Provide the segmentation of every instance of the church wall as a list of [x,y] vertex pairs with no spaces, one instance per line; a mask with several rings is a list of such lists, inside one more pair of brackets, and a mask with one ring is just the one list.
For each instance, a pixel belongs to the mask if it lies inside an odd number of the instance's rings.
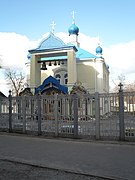
[[74,49],[73,49],[69,51],[68,52],[67,66],[68,80],[68,90],[70,91],[72,88],[74,84],[77,80],[76,64],[76,55]]
[[47,70],[43,71],[41,71],[41,83],[48,77],[50,76],[55,77],[55,75],[59,74],[61,76],[60,83],[61,85],[65,85],[65,81],[64,77],[66,73],[67,75],[67,65],[65,65],[67,64],[63,65],[59,66],[61,65],[53,66],[55,65],[49,66],[47,64]]
[[28,87],[30,87],[30,61],[25,64],[26,66],[26,78]]
[[96,80],[96,90],[94,91],[98,92],[103,93],[103,62],[99,60],[95,63],[96,75],[97,79]]
[[97,75],[95,76],[97,76],[97,80],[96,85],[97,83],[96,90],[97,92],[102,93],[109,92],[109,72],[103,60],[99,59],[101,60],[98,60],[95,64],[96,71]]
[[69,39],[69,43],[73,44],[74,45],[79,47],[80,45],[80,43],[78,41],[78,36],[73,34],[68,37]]
[[44,80],[48,77],[47,73],[43,72],[41,72],[41,84],[42,84]]
[[105,91],[105,92],[109,92],[109,71],[105,64],[103,65],[103,69],[104,75],[103,76],[104,82],[103,87]]
[[41,79],[40,64],[38,62],[39,59],[37,58],[39,57],[33,54],[31,54],[30,65],[30,87],[33,93],[34,93],[35,87],[38,87],[41,83]]
[[99,60],[95,62],[83,62],[77,63],[77,81],[78,81],[82,82],[83,86],[91,93],[96,92],[102,93],[109,92],[109,72],[106,66],[106,65],[103,60]]
[[[95,92],[96,91],[101,92],[99,93],[109,92],[109,73],[108,69],[103,61],[97,61],[96,63],[91,61],[88,62],[84,61],[86,62],[81,62],[77,63],[77,81],[80,81],[85,88],[91,93]],[[62,72],[66,73],[67,71],[67,66],[61,66],[63,67],[57,66],[52,65],[51,67],[47,65],[47,70],[43,71],[42,69],[41,72],[41,85],[46,78],[50,76],[50,75],[54,77],[55,70],[56,71],[61,71],[57,73],[62,73]],[[30,84],[30,72],[27,72],[27,82],[29,86]],[[30,64],[31,63],[27,64],[27,71],[30,71]],[[59,82],[64,85],[64,82],[62,81]]]
[[53,66],[49,67],[51,66],[47,66],[47,70],[41,70],[41,85],[42,83],[45,79],[51,75],[52,76],[54,76],[54,72],[53,71],[54,67]]
[[94,66],[89,65],[91,64],[87,65],[82,63],[78,63],[77,66],[77,81],[80,81],[85,88],[90,92],[93,93],[95,89],[95,71],[93,67]]

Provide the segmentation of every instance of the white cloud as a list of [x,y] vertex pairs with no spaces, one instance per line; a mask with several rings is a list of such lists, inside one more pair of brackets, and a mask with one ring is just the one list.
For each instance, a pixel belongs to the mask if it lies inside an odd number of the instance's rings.
[[[95,54],[95,50],[99,41],[99,38],[98,37],[94,37],[86,36],[85,34],[79,33],[78,40],[80,44],[80,47],[94,54]],[[57,36],[61,39],[66,43],[69,43],[69,35],[67,33],[59,32],[61,33],[56,33],[56,37]]]
[[[30,49],[37,46],[37,41],[31,41],[25,36],[19,34],[13,33],[4,33],[0,32],[0,65],[5,69],[11,67],[9,68],[13,68],[13,67],[18,69],[25,68],[25,64],[27,60],[28,49]],[[8,95],[8,87],[4,78],[2,69],[0,69],[0,91],[1,91],[7,95]]]
[[123,74],[127,83],[131,83],[135,81],[135,55],[134,51],[135,45],[135,40],[130,42],[113,45],[110,46],[106,48],[104,48],[104,54],[106,61],[108,64],[110,68],[110,78],[110,82],[112,82],[111,80],[116,81],[117,77],[121,74]]
[[[135,47],[135,39],[134,41],[117,44],[111,45],[108,47],[103,47],[104,42],[101,42],[101,45],[103,49],[103,57],[104,57],[107,64],[109,65],[110,69],[110,80],[113,79],[113,81],[116,81],[117,77],[122,74],[124,74],[127,81],[134,81],[135,79],[135,68],[134,70],[135,64],[135,55],[134,51]],[[86,50],[87,50],[92,53],[95,54],[95,50],[98,45],[99,41],[99,37],[91,37],[84,34],[80,33],[78,38],[80,43],[80,46]],[[64,33],[58,33],[57,36],[67,43],[68,41],[68,34]]]
[[5,67],[14,66],[18,67],[22,67],[23,68],[27,59],[28,49],[36,44],[36,42],[31,41],[25,36],[19,34],[13,33],[0,33],[0,53],[2,61],[2,65]]
[[132,42],[128,42],[123,44],[119,44],[113,45],[107,48],[105,48],[105,54],[107,62],[111,64],[112,72],[113,73],[115,72],[115,68],[116,69],[125,73],[130,73],[134,72],[135,58],[134,47],[135,49],[135,41],[130,41]]
[[[1,58],[3,62],[1,63],[5,66],[23,67],[21,68],[23,68],[27,59],[28,50],[31,49],[36,48],[41,40],[49,35],[46,33],[40,38],[36,41],[31,41],[25,36],[19,34],[13,33],[4,33],[0,32],[0,58]],[[135,40],[132,40],[134,41],[119,44],[111,45],[108,47],[103,47],[103,55],[105,58],[106,63],[109,65],[110,69],[110,79],[111,79],[115,80],[120,74],[124,74],[127,80],[134,80],[135,70],[134,71],[135,63],[135,55],[134,51],[135,45]],[[91,37],[80,33],[78,37],[80,44],[81,48],[83,48],[88,51],[94,54],[95,54],[95,50],[99,41],[99,37]],[[62,39],[65,43],[69,43],[69,37],[67,33],[60,32],[55,35]],[[1,84],[5,82],[1,80],[0,79],[0,87],[1,89]]]
[[83,48],[88,51],[92,53],[93,54],[97,53],[95,51],[98,45],[99,41],[99,37],[93,37],[87,36],[81,33],[79,34],[80,38],[79,36],[80,47]]

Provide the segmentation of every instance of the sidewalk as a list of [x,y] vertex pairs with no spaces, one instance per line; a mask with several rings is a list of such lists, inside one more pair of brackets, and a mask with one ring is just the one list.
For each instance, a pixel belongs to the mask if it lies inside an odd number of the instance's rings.
[[4,159],[41,166],[46,167],[65,170],[72,172],[78,172],[91,175],[111,178],[114,179],[120,179],[135,180],[135,146],[133,142],[133,144],[127,143],[121,143],[88,142],[84,142],[79,140],[51,139],[40,138],[38,137],[23,136],[0,134],[0,159]]

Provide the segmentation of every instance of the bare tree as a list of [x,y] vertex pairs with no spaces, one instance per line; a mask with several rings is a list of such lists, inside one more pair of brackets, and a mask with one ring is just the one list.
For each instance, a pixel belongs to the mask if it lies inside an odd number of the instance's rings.
[[25,88],[26,84],[25,76],[23,72],[18,70],[16,70],[6,69],[5,72],[5,77],[7,81],[7,84],[10,86],[12,93],[13,96],[18,96],[21,91]]
[[119,85],[118,87],[119,83],[122,83],[123,85],[123,89],[125,89],[126,85],[125,81],[126,79],[124,74],[120,74],[115,81],[113,79],[113,84],[114,82],[115,86],[112,91],[113,92],[118,92],[119,90]]
[[116,84],[117,83],[113,81],[115,85],[114,89],[113,87],[113,92],[118,92],[118,91],[120,87],[117,85],[120,83],[123,84],[123,91],[126,92],[131,92],[135,91],[135,80],[133,83],[129,83],[125,82],[126,79],[124,74],[120,74],[117,78],[117,80],[115,80],[119,83]]
[[126,79],[124,74],[120,74],[118,77],[118,80],[123,84],[125,84],[125,81]]
[[131,92],[135,91],[135,80],[133,83],[127,84],[126,83],[124,91],[127,92]]

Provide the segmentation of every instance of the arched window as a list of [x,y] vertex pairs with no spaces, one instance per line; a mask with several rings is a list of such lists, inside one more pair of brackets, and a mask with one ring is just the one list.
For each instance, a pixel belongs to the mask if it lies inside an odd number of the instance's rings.
[[66,73],[64,76],[64,81],[66,85],[68,82],[68,75]]
[[56,74],[55,77],[59,82],[60,83],[61,76],[59,75],[61,74]]

